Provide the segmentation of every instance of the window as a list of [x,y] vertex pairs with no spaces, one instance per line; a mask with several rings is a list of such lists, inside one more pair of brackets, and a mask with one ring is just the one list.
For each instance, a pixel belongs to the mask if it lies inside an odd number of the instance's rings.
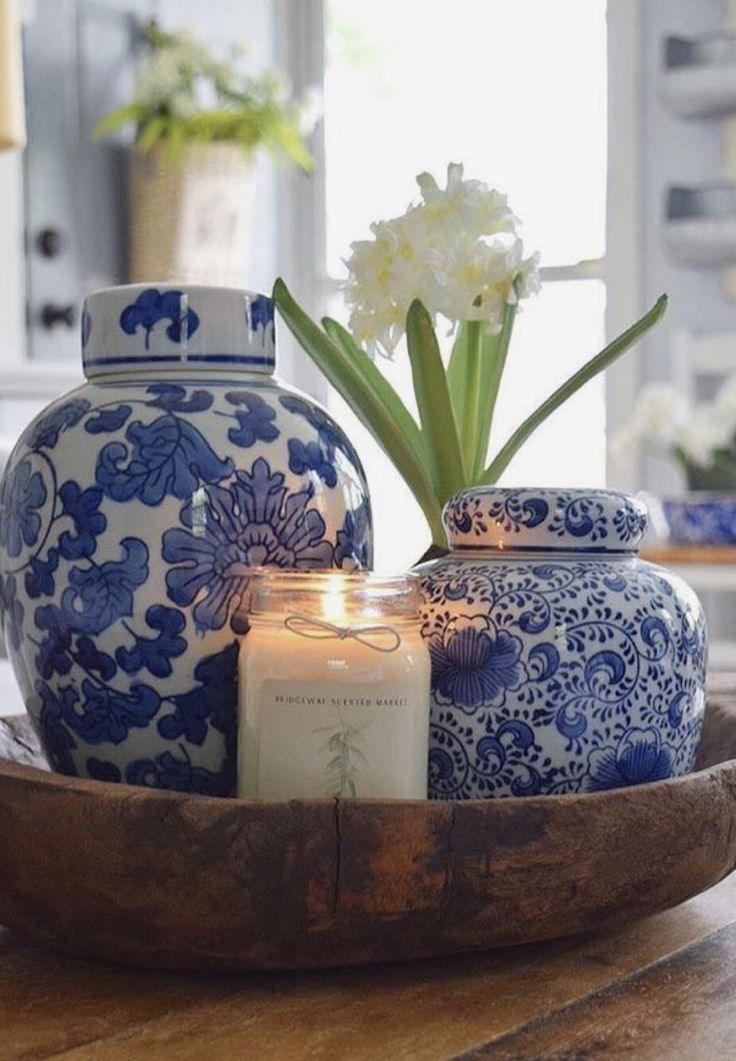
[[[604,342],[605,287],[604,282],[606,171],[606,5],[604,0],[528,0],[455,0],[450,7],[419,0],[372,0],[370,5],[347,0],[326,0],[325,134],[326,260],[318,271],[318,289],[334,316],[345,319],[338,283],[344,273],[341,263],[352,240],[365,237],[370,221],[400,213],[417,193],[414,175],[428,169],[442,182],[448,161],[464,162],[466,173],[507,192],[513,209],[524,221],[525,250],[542,252],[543,294],[528,301],[517,322],[491,446],[493,452],[524,416]],[[598,378],[543,426],[508,469],[504,482],[533,485],[600,484],[605,481],[605,413],[603,380]],[[356,439],[365,458],[376,510],[378,567],[401,567],[413,562],[427,537],[422,517],[404,485],[338,401],[334,411]],[[411,392],[407,358],[399,355],[387,374],[406,396]]]

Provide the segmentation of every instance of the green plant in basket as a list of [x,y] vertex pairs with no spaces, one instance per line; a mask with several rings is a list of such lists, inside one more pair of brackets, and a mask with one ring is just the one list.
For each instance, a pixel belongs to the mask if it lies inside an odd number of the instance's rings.
[[[665,295],[641,318],[574,373],[528,416],[492,456],[488,453],[492,427],[519,303],[540,288],[536,254],[525,259],[517,222],[504,196],[478,180],[464,180],[462,166],[451,164],[446,188],[440,188],[428,173],[417,177],[422,200],[399,217],[371,225],[372,239],[353,243],[345,296],[351,311],[349,329],[326,317],[319,327],[300,307],[281,278],[274,285],[274,300],[292,333],[379,443],[413,492],[429,524],[434,545],[441,548],[446,543],[441,521],[442,506],[454,493],[468,486],[496,483],[524,443],[548,417],[587,382],[613,362],[662,317],[668,301]],[[418,421],[379,369],[375,355],[392,356],[405,336],[411,366]],[[455,333],[450,358],[443,359],[436,329],[438,317],[448,322]]]
[[102,137],[127,124],[136,125],[136,148],[145,152],[161,146],[172,158],[180,158],[188,144],[206,144],[225,141],[239,144],[247,155],[261,148],[286,155],[305,171],[313,170],[313,160],[304,142],[316,115],[312,101],[298,102],[290,98],[288,83],[275,71],[268,71],[257,77],[248,77],[241,70],[242,53],[233,48],[232,58],[220,59],[188,31],[175,33],[162,31],[156,22],[151,22],[142,31],[143,42],[148,46],[148,58],[139,75],[133,100],[110,113],[95,128],[95,137]]

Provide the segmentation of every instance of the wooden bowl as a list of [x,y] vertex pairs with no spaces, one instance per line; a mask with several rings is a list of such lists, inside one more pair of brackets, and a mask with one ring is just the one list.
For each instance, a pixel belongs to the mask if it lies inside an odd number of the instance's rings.
[[38,748],[24,719],[0,724],[0,922],[40,942],[69,951],[153,967],[176,969],[279,969],[356,964],[441,955],[562,936],[608,925],[668,908],[716,883],[736,865],[736,713],[709,707],[702,749],[703,769],[684,778],[590,795],[459,802],[314,801],[268,804],[181,795],[65,777],[40,769]]

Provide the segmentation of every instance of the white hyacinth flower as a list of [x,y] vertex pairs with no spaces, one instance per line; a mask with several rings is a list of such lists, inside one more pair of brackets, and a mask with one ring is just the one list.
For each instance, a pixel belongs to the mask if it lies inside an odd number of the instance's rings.
[[719,417],[714,416],[712,403],[703,403],[695,408],[692,414],[682,428],[678,441],[679,447],[689,462],[702,468],[712,468],[714,451],[729,447],[734,433]]
[[351,310],[350,327],[356,340],[374,352],[393,353],[404,332],[407,312],[413,299],[420,299],[434,321],[439,313],[454,326],[465,320],[482,321],[494,335],[501,328],[505,306],[539,290],[538,255],[523,258],[523,244],[516,230],[517,221],[502,194],[479,181],[463,179],[463,166],[453,163],[448,167],[447,188],[440,188],[432,176],[423,172],[417,178],[423,201],[408,208],[404,215],[371,225],[372,239],[353,243],[347,265],[346,301]]

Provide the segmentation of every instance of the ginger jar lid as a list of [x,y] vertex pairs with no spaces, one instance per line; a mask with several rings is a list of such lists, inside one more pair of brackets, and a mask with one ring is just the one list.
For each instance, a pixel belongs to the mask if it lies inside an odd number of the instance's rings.
[[452,549],[482,549],[495,551],[629,553],[639,549],[647,527],[647,510],[642,500],[617,491],[592,489],[522,489],[479,486],[460,492],[447,503],[443,512],[443,521]]
[[89,378],[134,370],[209,369],[220,371],[238,369],[272,374],[275,364],[273,301],[265,295],[237,288],[213,286],[152,283],[114,287],[93,292],[85,299],[82,314],[82,352],[85,375]]

